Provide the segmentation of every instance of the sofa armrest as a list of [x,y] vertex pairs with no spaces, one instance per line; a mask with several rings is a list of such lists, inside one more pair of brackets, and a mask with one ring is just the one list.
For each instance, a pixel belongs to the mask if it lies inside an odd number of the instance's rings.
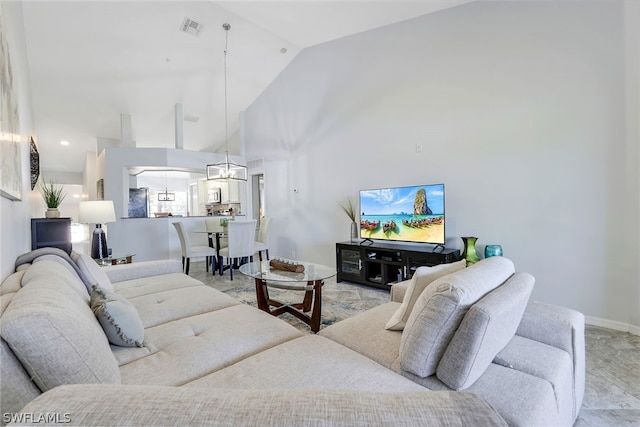
[[581,406],[584,395],[585,385],[585,319],[582,313],[568,308],[532,301],[528,305],[515,335],[517,335],[561,349],[569,354],[573,362],[574,402],[574,420]]
[[391,302],[397,302],[402,303],[407,290],[411,280],[407,280],[393,284],[390,290],[390,298]]
[[347,390],[275,390],[225,389],[127,385],[61,385],[41,395],[26,406],[21,413],[14,416],[14,422],[31,425],[30,420],[49,420],[52,414],[67,425],[145,425],[253,425],[293,426],[319,424],[324,425],[426,425],[434,426],[457,425],[507,426],[503,418],[483,399],[471,393],[422,391],[391,393]]
[[173,273],[183,273],[181,262],[176,260],[158,260],[156,261],[147,261],[103,267],[104,270],[112,283],[114,283],[141,278]]

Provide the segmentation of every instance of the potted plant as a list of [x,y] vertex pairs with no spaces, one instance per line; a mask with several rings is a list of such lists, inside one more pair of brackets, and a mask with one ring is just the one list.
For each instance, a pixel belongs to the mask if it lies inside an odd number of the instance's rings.
[[63,191],[63,185],[58,185],[51,181],[49,182],[43,179],[43,181],[40,186],[41,193],[45,202],[47,206],[47,210],[45,213],[45,218],[60,218],[60,213],[58,208],[66,196],[66,195]]
[[345,203],[339,203],[339,205],[344,212],[345,212],[351,221],[351,229],[350,238],[352,242],[358,240],[358,234],[356,220],[356,215],[355,208],[351,199],[347,199]]

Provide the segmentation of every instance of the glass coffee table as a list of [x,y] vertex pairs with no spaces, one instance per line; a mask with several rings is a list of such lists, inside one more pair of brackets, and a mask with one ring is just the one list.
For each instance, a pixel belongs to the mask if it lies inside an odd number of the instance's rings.
[[[310,326],[312,332],[316,333],[320,330],[322,295],[322,287],[324,280],[336,275],[336,270],[330,267],[313,263],[296,261],[295,264],[304,266],[304,272],[294,272],[281,270],[270,266],[269,261],[247,263],[240,267],[240,272],[255,279],[256,293],[258,308],[275,316],[288,312]],[[305,293],[302,303],[286,304],[270,298],[268,289],[269,287],[289,290],[304,291]]]

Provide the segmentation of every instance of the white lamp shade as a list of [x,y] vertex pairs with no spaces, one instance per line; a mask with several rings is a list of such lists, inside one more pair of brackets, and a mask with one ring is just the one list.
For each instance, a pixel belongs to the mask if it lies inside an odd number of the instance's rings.
[[85,201],[79,203],[79,216],[78,221],[79,223],[94,224],[101,224],[116,221],[115,212],[113,201]]

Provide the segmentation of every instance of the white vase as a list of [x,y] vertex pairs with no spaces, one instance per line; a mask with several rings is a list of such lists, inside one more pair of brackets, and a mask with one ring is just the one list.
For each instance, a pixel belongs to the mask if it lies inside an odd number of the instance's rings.
[[60,213],[58,209],[59,208],[47,208],[47,210],[45,213],[45,217],[48,218],[58,218],[60,217]]

